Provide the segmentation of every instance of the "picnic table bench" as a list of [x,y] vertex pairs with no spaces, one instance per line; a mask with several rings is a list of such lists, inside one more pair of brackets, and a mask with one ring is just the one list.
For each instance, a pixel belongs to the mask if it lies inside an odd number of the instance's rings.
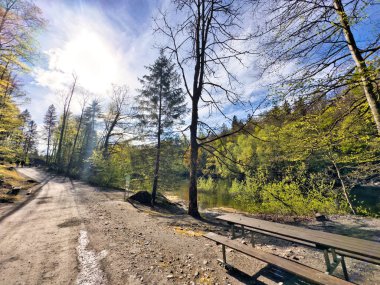
[[[216,218],[227,223],[231,226],[233,240],[236,236],[236,231],[239,227],[243,237],[248,231],[251,235],[251,242],[254,246],[254,233],[258,233],[267,235],[311,247],[323,250],[326,267],[326,274],[306,266],[259,250],[254,248],[247,247],[221,236],[211,233],[204,236],[222,245],[223,257],[223,261],[226,265],[226,257],[225,248],[226,246],[281,268],[305,279],[320,284],[352,284],[348,282],[331,275],[338,266],[341,265],[346,280],[348,280],[348,274],[345,263],[344,256],[380,265],[380,243],[356,238],[293,226],[261,220],[243,216],[236,214],[225,214]],[[331,261],[329,254],[333,257]]]
[[222,245],[223,259],[223,265],[228,266],[226,259],[226,247],[228,247],[242,253],[255,258],[262,261],[275,266],[313,283],[317,284],[330,285],[353,285],[349,282],[331,275],[328,275],[322,272],[312,268],[290,260],[263,251],[255,248],[244,245],[239,242],[235,240],[228,239],[227,237],[216,234],[209,232],[203,236],[217,243]]

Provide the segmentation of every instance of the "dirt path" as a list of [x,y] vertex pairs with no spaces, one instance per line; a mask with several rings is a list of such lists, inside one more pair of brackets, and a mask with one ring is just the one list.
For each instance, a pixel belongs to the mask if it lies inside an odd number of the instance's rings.
[[[153,212],[148,208],[123,202],[123,192],[96,189],[80,182],[61,178],[55,178],[42,188],[35,199],[0,223],[0,284],[235,284],[277,284],[288,277],[282,272],[276,272],[263,263],[228,250],[227,258],[238,270],[227,272],[217,263],[216,259],[221,257],[220,248],[200,236],[203,231],[213,231],[228,235],[226,229],[211,222],[199,222],[187,216]],[[293,259],[297,259],[303,263],[323,270],[322,254],[310,249],[263,237],[258,237],[256,245],[266,251]],[[379,284],[380,270],[378,266],[347,260],[347,264],[353,281],[359,284]],[[379,220],[370,219],[359,222],[355,228],[359,234],[368,231],[368,236],[375,238],[379,232]],[[24,169],[25,174],[41,179],[44,174],[34,169]],[[256,280],[251,277],[256,274],[259,276]],[[341,277],[342,273],[337,270],[337,275]],[[352,221],[346,226],[352,228]]]
[[[81,220],[77,202],[71,188],[71,183],[60,178],[55,178],[47,183],[32,201],[10,216],[3,220],[0,224],[0,284],[75,284],[79,270],[77,259],[77,252],[79,231],[81,227]],[[40,181],[44,178],[44,174],[34,169],[22,169],[22,173]]]

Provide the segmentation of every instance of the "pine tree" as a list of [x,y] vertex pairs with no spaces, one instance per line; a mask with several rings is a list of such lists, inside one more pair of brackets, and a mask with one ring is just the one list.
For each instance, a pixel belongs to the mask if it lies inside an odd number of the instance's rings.
[[166,133],[164,132],[171,129],[175,123],[180,122],[182,116],[186,111],[185,97],[180,85],[180,78],[174,67],[174,65],[161,51],[160,55],[153,65],[146,67],[149,73],[139,80],[143,87],[140,91],[140,95],[137,100],[138,105],[137,110],[138,114],[139,124],[142,129],[144,134],[149,135],[153,134],[157,142],[153,184],[152,187],[152,204],[154,206],[158,185],[161,149],[161,139]]
[[96,129],[96,120],[100,117],[101,107],[99,101],[93,100],[91,104],[85,109],[84,115],[84,119],[83,123],[84,127],[83,139],[80,154],[80,163],[82,179],[83,178],[87,180],[90,172],[90,164],[88,159],[90,158],[93,152],[96,147],[98,139]]
[[49,158],[51,141],[52,136],[55,126],[56,128],[57,122],[57,118],[56,109],[54,105],[52,105],[54,104],[50,105],[45,115],[44,120],[44,128],[46,136],[45,138],[47,142],[46,157],[46,164],[50,163],[49,162]]
[[24,133],[23,152],[23,160],[26,161],[29,157],[29,153],[33,151],[36,147],[37,141],[37,127],[36,123],[32,120],[30,120],[26,123],[26,127]]

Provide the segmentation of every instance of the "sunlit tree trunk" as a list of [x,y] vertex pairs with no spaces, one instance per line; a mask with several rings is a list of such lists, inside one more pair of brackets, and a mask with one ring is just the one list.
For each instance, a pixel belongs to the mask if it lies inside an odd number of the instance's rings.
[[373,116],[374,121],[376,125],[379,136],[380,134],[380,101],[377,94],[376,97],[375,91],[371,82],[370,75],[367,65],[358,47],[355,39],[352,33],[347,14],[346,14],[343,6],[341,0],[334,0],[334,7],[339,17],[340,21],[346,41],[352,57],[355,62],[361,81],[364,92],[369,106]]
[[160,85],[159,103],[158,116],[157,138],[156,156],[154,174],[154,178],[152,188],[152,206],[154,206],[156,198],[158,185],[159,172],[160,162],[161,142],[161,133],[162,126],[161,128],[162,108],[162,82]]

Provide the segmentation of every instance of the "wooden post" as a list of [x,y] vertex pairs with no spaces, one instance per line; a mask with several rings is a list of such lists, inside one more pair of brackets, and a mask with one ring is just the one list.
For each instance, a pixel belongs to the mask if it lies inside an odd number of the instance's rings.
[[345,262],[344,257],[345,256],[341,256],[341,262],[342,268],[344,275],[345,278],[348,282],[349,280],[349,278]]
[[226,250],[225,245],[222,244],[222,248],[223,260],[224,265],[227,265],[226,258]]
[[334,248],[331,249],[331,250],[333,261],[336,262],[338,261],[338,257],[337,256]]
[[331,266],[329,257],[328,252],[328,251],[329,250],[325,249],[322,251],[324,252],[324,256],[327,270],[326,271],[329,275],[330,273]]
[[255,232],[251,231],[251,244],[254,248],[255,246],[254,237],[254,233]]

